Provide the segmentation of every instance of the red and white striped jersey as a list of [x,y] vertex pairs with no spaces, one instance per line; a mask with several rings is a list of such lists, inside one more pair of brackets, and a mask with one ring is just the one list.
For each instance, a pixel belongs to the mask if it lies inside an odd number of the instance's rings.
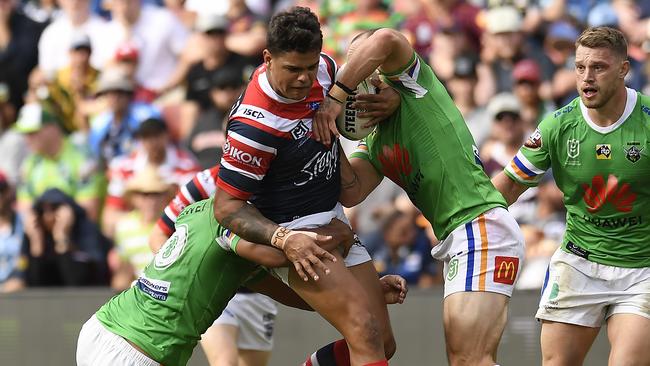
[[197,173],[192,179],[179,189],[176,195],[165,208],[162,215],[156,223],[169,237],[174,231],[174,226],[178,216],[184,208],[193,203],[213,196],[216,190],[216,181],[220,167],[217,165]]
[[328,55],[321,54],[317,77],[308,96],[300,101],[287,99],[275,92],[268,81],[265,65],[260,66],[254,73],[245,91],[233,107],[227,129],[227,135],[216,186],[238,198],[249,201],[266,217],[278,223],[287,222],[303,216],[332,209],[338,201],[340,190],[340,177],[339,144],[337,140],[330,146],[326,146],[312,138],[312,119],[333,82],[336,71],[336,64]]

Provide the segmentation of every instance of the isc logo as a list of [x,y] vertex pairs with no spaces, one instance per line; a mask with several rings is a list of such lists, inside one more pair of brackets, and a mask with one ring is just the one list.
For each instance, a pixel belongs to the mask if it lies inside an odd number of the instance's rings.
[[263,113],[262,112],[251,109],[246,108],[243,113],[243,115],[248,116],[250,116],[257,119],[263,119],[264,117]]

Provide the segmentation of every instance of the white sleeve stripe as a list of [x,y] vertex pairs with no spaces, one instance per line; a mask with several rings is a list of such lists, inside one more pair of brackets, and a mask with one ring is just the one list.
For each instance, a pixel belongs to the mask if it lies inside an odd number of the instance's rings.
[[256,180],[261,180],[265,177],[262,175],[254,174],[245,170],[236,167],[232,165],[227,162],[222,158],[221,163],[222,167],[227,169],[228,170],[234,171],[246,177]]
[[538,175],[542,174],[546,171],[545,170],[539,169],[526,158],[520,150],[516,155],[520,162],[528,169]]
[[183,197],[188,202],[187,205],[189,205],[196,202],[198,198],[199,200],[202,198],[198,197],[193,197],[189,191],[188,190],[186,185],[183,185],[181,189],[181,193]]
[[[278,116],[267,110],[250,104],[241,104],[231,119],[240,117],[255,121],[277,131],[284,132],[289,132],[296,127],[296,124],[302,121],[310,127],[311,122],[311,118],[295,119],[289,119]],[[255,117],[250,114],[243,114],[247,111],[259,113],[259,117]]]
[[170,208],[172,207],[167,206],[164,211],[165,215],[173,222],[175,223],[177,219],[177,216],[174,214],[172,209]]
[[252,147],[258,150],[264,151],[276,155],[277,153],[277,149],[268,146],[255,141],[241,135],[233,131],[229,131],[228,136],[244,144]]

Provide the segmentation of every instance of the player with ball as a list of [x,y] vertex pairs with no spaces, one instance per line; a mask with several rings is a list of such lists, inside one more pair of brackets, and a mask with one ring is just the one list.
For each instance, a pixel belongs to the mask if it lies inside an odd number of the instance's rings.
[[[444,322],[448,357],[451,365],[495,365],[497,348],[506,323],[508,303],[523,259],[523,237],[516,222],[506,209],[506,202],[483,171],[476,146],[461,114],[431,68],[417,55],[403,35],[390,28],[362,33],[352,41],[345,67],[338,73],[336,82],[316,116],[314,131],[317,139],[326,144],[332,140],[332,132],[337,135],[337,117],[345,112],[347,99],[368,76],[379,70],[382,80],[400,94],[401,105],[388,119],[377,124],[374,131],[363,130],[351,137],[359,138],[368,133],[351,156],[341,162],[341,203],[347,207],[361,203],[386,175],[405,190],[413,202],[431,223],[440,242],[432,250],[433,257],[444,262],[445,285]],[[350,118],[338,123],[340,134],[351,135],[347,128],[363,127],[363,121]]]

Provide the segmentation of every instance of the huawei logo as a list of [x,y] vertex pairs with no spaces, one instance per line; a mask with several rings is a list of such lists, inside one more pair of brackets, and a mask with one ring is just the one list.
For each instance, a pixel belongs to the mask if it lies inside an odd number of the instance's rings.
[[591,187],[584,183],[582,186],[585,192],[583,198],[587,206],[588,211],[592,213],[599,211],[605,203],[609,202],[620,212],[628,212],[632,211],[633,205],[637,197],[636,193],[632,192],[628,183],[620,185],[616,177],[610,174],[605,183],[603,176],[599,175],[593,177]]
[[392,148],[388,146],[383,146],[383,150],[379,158],[384,170],[384,175],[389,177],[393,181],[404,183],[405,179],[404,178],[411,174],[412,170],[412,164],[411,166],[408,150],[404,149],[403,150],[399,144],[394,144]]

